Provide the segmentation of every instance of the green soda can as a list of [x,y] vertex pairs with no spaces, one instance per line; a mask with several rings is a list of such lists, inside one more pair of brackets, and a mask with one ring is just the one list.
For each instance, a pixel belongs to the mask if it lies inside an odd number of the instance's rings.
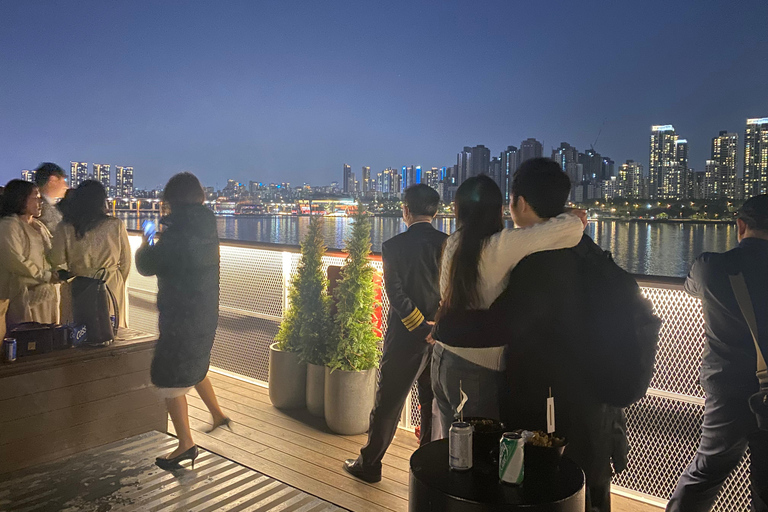
[[520,432],[509,432],[504,433],[500,441],[499,464],[499,479],[504,483],[516,485],[522,484],[524,477],[524,440]]

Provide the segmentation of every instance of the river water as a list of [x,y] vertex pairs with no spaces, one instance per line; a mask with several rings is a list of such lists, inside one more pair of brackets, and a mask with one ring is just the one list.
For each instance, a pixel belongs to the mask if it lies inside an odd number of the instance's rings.
[[[694,260],[700,253],[708,251],[721,252],[732,248],[737,244],[735,224],[685,223],[655,223],[599,220],[590,222],[586,231],[601,247],[612,252],[617,263],[631,273],[664,276],[685,276]],[[263,216],[259,217],[217,217],[220,238],[297,245],[308,228],[309,218],[292,216]],[[406,229],[402,219],[390,217],[373,217],[372,222],[372,249],[379,252],[384,241]],[[324,238],[329,248],[343,248],[343,240],[351,230],[351,220],[343,217],[329,217],[324,219]],[[433,221],[436,228],[450,234],[455,228],[455,219],[441,218]],[[135,214],[120,214],[130,229],[139,229],[140,221]]]

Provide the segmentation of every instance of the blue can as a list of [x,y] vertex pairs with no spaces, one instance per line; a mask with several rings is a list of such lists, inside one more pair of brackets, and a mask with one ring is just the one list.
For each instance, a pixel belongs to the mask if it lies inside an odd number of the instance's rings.
[[4,338],[2,345],[3,359],[7,362],[12,362],[16,360],[17,356],[17,340],[13,338]]

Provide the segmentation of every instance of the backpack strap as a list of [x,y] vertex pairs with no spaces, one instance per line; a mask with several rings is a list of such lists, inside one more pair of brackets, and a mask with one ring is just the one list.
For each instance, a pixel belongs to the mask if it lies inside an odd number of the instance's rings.
[[742,273],[735,275],[729,275],[729,280],[740,309],[746,321],[753,339],[756,350],[757,358],[757,370],[756,374],[762,387],[768,387],[768,371],[763,353],[758,342],[758,331],[755,313],[746,282]]

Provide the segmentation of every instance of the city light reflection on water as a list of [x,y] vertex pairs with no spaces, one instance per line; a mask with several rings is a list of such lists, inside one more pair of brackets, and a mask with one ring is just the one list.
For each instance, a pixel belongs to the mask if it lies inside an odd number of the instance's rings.
[[[736,247],[736,230],[733,224],[658,223],[615,221],[591,221],[586,231],[601,247],[612,252],[617,263],[632,273],[665,276],[685,276],[694,260],[700,253],[709,251],[720,252]],[[229,239],[297,245],[308,229],[309,217],[277,216],[257,217],[218,217],[219,236]],[[372,222],[372,249],[379,252],[384,241],[405,230],[405,224],[401,219],[392,217],[373,217]],[[342,248],[344,239],[351,231],[352,220],[342,217],[324,218],[324,238],[329,248]],[[438,218],[433,223],[436,228],[450,234],[455,228],[455,220],[451,218]],[[140,229],[141,220],[134,214],[120,214],[130,229]],[[513,224],[507,221],[508,228]]]

